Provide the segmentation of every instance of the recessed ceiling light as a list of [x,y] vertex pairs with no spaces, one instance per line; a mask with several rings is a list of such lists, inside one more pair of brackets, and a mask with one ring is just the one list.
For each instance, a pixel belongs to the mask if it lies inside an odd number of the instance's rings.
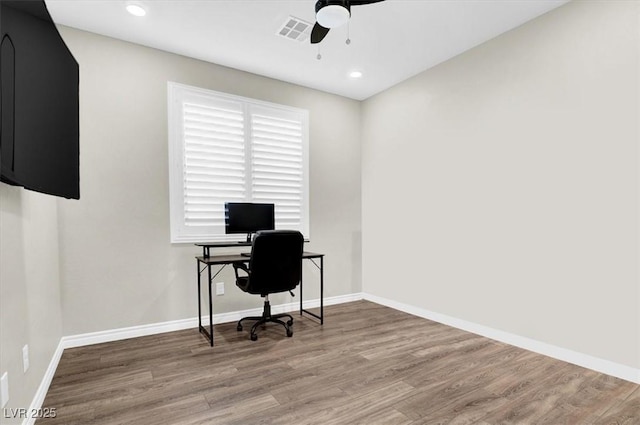
[[362,77],[363,75],[364,74],[360,71],[352,71],[349,73],[349,77],[354,79],[358,79]]
[[141,17],[146,15],[146,10],[141,4],[135,3],[130,3],[126,6],[126,10],[131,14],[138,17]]

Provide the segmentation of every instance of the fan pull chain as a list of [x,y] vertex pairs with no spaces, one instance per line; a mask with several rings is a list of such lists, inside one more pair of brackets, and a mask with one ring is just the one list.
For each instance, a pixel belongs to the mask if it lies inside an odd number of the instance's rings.
[[351,41],[350,36],[350,24],[351,23],[347,22],[347,37],[346,42],[345,40],[346,45],[350,45]]
[[321,60],[322,56],[320,52],[320,43],[318,43],[318,52],[316,58],[317,60]]

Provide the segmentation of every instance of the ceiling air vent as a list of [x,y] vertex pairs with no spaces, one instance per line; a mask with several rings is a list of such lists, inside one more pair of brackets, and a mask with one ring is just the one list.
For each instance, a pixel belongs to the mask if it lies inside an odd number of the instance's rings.
[[298,18],[291,16],[289,16],[279,30],[277,34],[288,39],[300,42],[304,42],[308,40],[312,29],[312,24],[308,22]]

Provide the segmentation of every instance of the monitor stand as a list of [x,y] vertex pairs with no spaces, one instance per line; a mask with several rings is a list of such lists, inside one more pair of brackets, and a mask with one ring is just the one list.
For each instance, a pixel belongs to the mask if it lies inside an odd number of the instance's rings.
[[246,240],[247,243],[251,243],[252,241],[252,233],[247,233]]

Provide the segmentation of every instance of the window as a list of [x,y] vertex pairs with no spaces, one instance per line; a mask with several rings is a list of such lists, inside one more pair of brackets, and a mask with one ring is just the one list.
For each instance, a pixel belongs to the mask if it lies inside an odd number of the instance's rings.
[[275,225],[277,229],[292,229],[300,231],[309,238],[308,185],[308,111],[304,110],[211,91],[170,82],[168,86],[168,104],[171,242],[194,242],[238,240],[239,235],[225,235],[224,218],[224,202],[275,203]]

